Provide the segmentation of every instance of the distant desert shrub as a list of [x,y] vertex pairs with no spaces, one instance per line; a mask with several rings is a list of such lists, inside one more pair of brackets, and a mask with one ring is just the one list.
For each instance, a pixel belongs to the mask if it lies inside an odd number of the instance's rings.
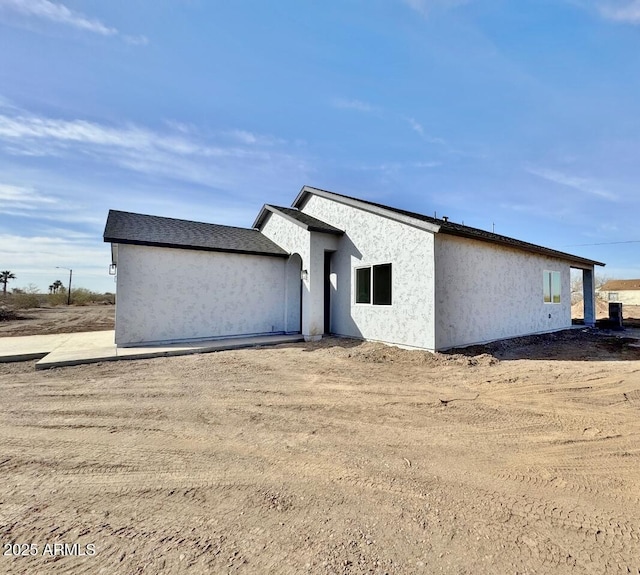
[[[78,287],[80,288],[72,288],[71,293],[71,305],[82,306],[96,304],[115,304],[115,294],[109,292],[102,294],[93,291],[86,288]],[[62,305],[66,305],[68,301],[68,295],[67,290],[61,290],[56,293],[48,294],[48,303],[53,306]]]
[[20,316],[13,309],[9,307],[4,305],[0,305],[0,322],[4,321],[8,321],[12,320],[19,319]]
[[[13,288],[11,292],[7,294],[6,298],[2,298],[0,293],[0,305],[4,305],[14,309],[24,309],[46,307],[53,307],[61,305],[66,305],[68,301],[68,294],[67,290],[63,288],[54,293],[45,294],[40,292],[37,286],[30,284],[26,287],[18,288]],[[101,293],[95,292],[86,288],[79,287],[71,289],[71,304],[79,306],[98,304],[112,305],[115,304],[115,294],[109,292]]]
[[16,309],[22,309],[37,308],[41,307],[46,299],[46,294],[40,294],[38,287],[33,284],[29,284],[26,288],[16,288],[7,299],[11,306]]

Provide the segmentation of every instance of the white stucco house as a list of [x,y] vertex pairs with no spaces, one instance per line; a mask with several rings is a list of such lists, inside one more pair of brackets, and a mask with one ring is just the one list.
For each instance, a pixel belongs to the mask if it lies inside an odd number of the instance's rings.
[[625,305],[640,305],[640,279],[628,279],[626,280],[610,280],[604,283],[597,291],[600,296],[606,301],[613,302],[619,302]]
[[435,351],[523,335],[564,329],[571,326],[570,268],[583,271],[585,324],[594,324],[594,266],[602,263],[471,227],[327,191],[304,186],[290,208],[264,205],[251,228],[240,228],[110,210],[103,239],[111,243],[113,264],[117,267],[116,344],[122,346],[267,334],[300,333],[310,340],[328,333]]

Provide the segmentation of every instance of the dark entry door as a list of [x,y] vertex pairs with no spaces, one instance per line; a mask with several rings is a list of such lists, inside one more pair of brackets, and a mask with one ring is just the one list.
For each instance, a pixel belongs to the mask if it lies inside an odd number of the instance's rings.
[[331,285],[330,280],[331,260],[332,252],[325,252],[324,257],[324,334],[331,334]]

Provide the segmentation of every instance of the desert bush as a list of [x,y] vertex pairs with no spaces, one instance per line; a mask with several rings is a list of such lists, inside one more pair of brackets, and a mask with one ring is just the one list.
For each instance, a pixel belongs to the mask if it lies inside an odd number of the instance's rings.
[[[115,295],[111,293],[107,293],[101,294],[85,288],[80,287],[71,289],[71,305],[82,306],[101,303],[108,304],[115,304]],[[61,290],[56,293],[48,295],[48,303],[53,306],[62,305],[66,305],[68,301],[67,290]]]
[[4,321],[8,321],[12,320],[19,319],[20,316],[16,313],[14,309],[4,305],[0,305],[0,322]]
[[99,296],[100,295],[86,288],[76,288],[71,290],[71,302],[73,305],[82,306],[94,303]]
[[[67,289],[61,289],[55,293],[48,294],[47,299],[50,306],[66,305],[68,300],[67,293]],[[72,292],[73,295],[73,289]]]
[[46,294],[40,294],[38,287],[33,284],[29,284],[26,288],[16,288],[8,299],[12,307],[16,309],[22,309],[37,308],[41,306],[46,298]]

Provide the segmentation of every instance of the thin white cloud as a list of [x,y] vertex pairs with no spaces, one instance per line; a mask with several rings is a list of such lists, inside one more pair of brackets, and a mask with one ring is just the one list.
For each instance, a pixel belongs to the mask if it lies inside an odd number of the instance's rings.
[[617,1],[600,3],[598,10],[602,16],[610,20],[635,24],[640,24],[640,0],[632,0],[630,1]]
[[451,8],[460,5],[465,4],[471,0],[402,0],[403,3],[423,16],[428,16],[435,8]]
[[163,151],[178,155],[200,155],[209,157],[242,154],[242,150],[226,149],[201,145],[180,135],[162,134],[134,125],[120,127],[108,126],[82,120],[65,120],[45,118],[33,115],[8,116],[0,114],[0,141],[13,142],[14,147],[27,153],[32,151],[40,155],[48,149],[53,152],[62,147],[82,145],[138,151],[142,152]]
[[71,10],[64,5],[59,3],[55,3],[48,0],[0,0],[0,8],[7,9],[27,16],[34,17],[70,26],[75,28],[105,36],[118,35],[117,29],[107,26],[98,20],[87,17],[77,12]]
[[16,105],[10,100],[1,94],[0,95],[0,109],[11,110],[16,110],[18,109]]
[[445,140],[441,138],[432,136],[427,133],[422,125],[417,121],[413,118],[409,117],[407,120],[412,130],[416,132],[421,138],[430,143],[444,146],[448,146]]
[[122,34],[117,28],[109,26],[98,19],[86,16],[69,8],[63,4],[45,0],[0,0],[0,17],[4,14],[12,14],[42,21],[70,27],[86,32],[106,37],[119,37],[128,44],[135,46],[144,46],[149,44],[149,39],[143,35],[132,35]]
[[131,45],[138,46],[145,46],[149,44],[149,40],[146,36],[142,35],[132,36],[126,34],[123,38],[125,42]]
[[[3,268],[14,270],[17,277],[14,287],[21,285],[21,275],[25,273],[42,272],[49,269],[52,276],[62,273],[55,266],[73,267],[75,276],[80,267],[95,267],[95,262],[107,261],[105,255],[108,250],[108,246],[93,240],[65,237],[29,236],[0,233],[0,242],[3,247]],[[106,262],[103,268],[106,276]]]
[[595,12],[604,19],[621,23],[634,24],[640,24],[640,0],[564,0],[583,9]]
[[287,151],[287,143],[277,138],[241,130],[204,136],[179,129],[152,130],[135,124],[109,125],[77,119],[70,120],[44,117],[19,111],[18,115],[0,114],[0,150],[12,156],[49,156],[71,161],[84,157],[99,163],[123,168],[147,175],[159,176],[182,182],[195,183],[208,187],[235,188],[241,185],[253,188],[257,180],[306,179],[307,165],[304,159]]
[[164,124],[173,130],[188,135],[193,134],[197,134],[198,131],[196,127],[192,124],[181,122],[174,120],[170,119],[164,121]]
[[33,189],[25,187],[0,183],[0,213],[6,213],[6,211],[25,210],[34,210],[39,208],[44,204],[53,204],[57,203],[57,199],[40,194]]
[[250,146],[263,146],[268,147],[278,145],[286,144],[285,140],[271,136],[256,133],[245,130],[234,130],[223,133],[228,136],[233,140],[242,144]]
[[358,169],[365,171],[378,171],[388,173],[403,171],[410,169],[430,169],[441,166],[443,162],[435,161],[417,161],[413,162],[388,162],[379,164],[362,166]]
[[336,98],[332,100],[332,105],[337,108],[341,109],[345,109],[354,110],[361,112],[373,112],[378,110],[378,108],[369,103],[356,99]]
[[617,201],[618,197],[615,193],[603,188],[601,184],[592,179],[563,173],[555,170],[528,166],[524,170],[531,174],[551,182],[571,188],[593,196],[611,201]]
[[[49,186],[54,188],[50,176],[43,178],[45,181],[29,186],[0,182],[0,215],[27,219],[31,220],[61,222],[77,225],[95,227],[103,224],[103,218],[88,209],[76,195],[69,195],[68,189],[69,185],[65,186],[65,192],[53,191],[44,193],[39,189],[43,186]],[[14,174],[13,180],[22,179],[28,179],[30,175],[23,175]],[[5,224],[6,231],[9,220]]]
[[234,130],[229,134],[241,142],[247,144],[254,144],[258,141],[256,135],[250,132],[242,130]]
[[412,118],[408,118],[408,121],[412,129],[413,130],[419,134],[420,136],[424,136],[424,130],[423,126],[414,119]]

